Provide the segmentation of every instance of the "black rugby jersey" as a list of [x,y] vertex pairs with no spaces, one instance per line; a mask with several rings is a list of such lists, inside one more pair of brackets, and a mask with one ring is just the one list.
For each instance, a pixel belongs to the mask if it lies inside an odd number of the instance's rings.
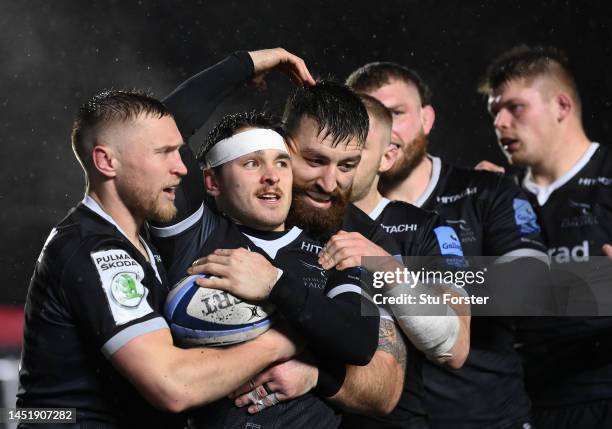
[[[535,407],[553,407],[603,399],[612,400],[612,343],[610,339],[612,332],[612,317],[579,317],[557,318],[526,318],[518,326],[519,341],[524,344],[521,350],[524,356],[528,388]],[[571,263],[588,266],[593,257],[604,256],[601,245],[612,242],[612,154],[608,148],[593,142],[573,168],[547,187],[537,186],[527,174],[522,183],[535,207],[548,245],[553,269],[562,270],[564,265]]]
[[[361,293],[358,269],[339,271],[326,271],[318,263],[318,254],[322,247],[321,243],[308,237],[303,231],[296,227],[284,232],[263,232],[236,225],[224,217],[216,214],[203,205],[197,222],[188,228],[173,235],[159,236],[172,232],[171,228],[152,230],[164,260],[172,261],[169,267],[169,275],[178,278],[196,258],[212,253],[216,248],[231,248],[244,247],[268,257],[271,262],[285,272],[273,290],[270,299],[287,320],[294,324],[300,333],[308,339],[309,348],[321,359],[329,359],[352,363],[365,364],[375,350],[378,331],[378,319],[360,317]],[[340,417],[336,410],[316,396],[310,393],[267,409],[250,416],[244,408],[236,408],[231,400],[222,400],[201,408],[192,414],[198,427],[215,428],[243,428],[246,424],[259,425],[263,429],[271,427],[312,427],[333,428],[338,426]],[[214,230],[204,233],[208,219],[217,217]],[[363,344],[358,357],[346,353],[356,344]]]
[[[446,228],[450,228],[441,224],[439,216],[402,201],[391,201],[383,197],[378,205],[368,215],[384,232],[395,240],[402,256],[440,256],[444,254],[453,256],[463,256],[461,245],[458,241],[452,239]],[[347,414],[343,417],[342,428],[375,428],[379,429],[402,428],[422,428],[427,427],[427,415],[424,404],[424,390],[422,372],[422,367],[425,357],[423,353],[414,347],[408,339],[404,337],[407,350],[407,359],[403,391],[396,407],[389,415],[381,417],[370,417],[359,415]],[[381,316],[389,314],[381,312]]]
[[111,355],[133,338],[169,327],[160,314],[167,292],[164,286],[165,274],[159,255],[142,239],[149,261],[134,247],[109,215],[105,213],[93,199],[87,198],[72,211],[52,231],[39,257],[30,283],[25,310],[24,340],[19,381],[18,407],[75,407],[77,411],[77,422],[99,421],[127,428],[140,427],[169,427],[168,417],[147,403],[130,383],[114,369],[108,360]]
[[[450,370],[430,362],[424,362],[423,375],[426,394],[426,408],[430,418],[430,425],[435,428],[452,428],[499,427],[525,420],[528,415],[530,403],[524,387],[521,361],[514,348],[514,327],[511,319],[499,317],[483,318],[473,317],[471,323],[471,334],[470,352],[464,366],[458,370]],[[495,173],[458,168],[442,162],[438,157],[431,157],[433,165],[431,180],[423,194],[414,204],[420,207],[437,212],[446,224],[453,227],[460,239],[466,259],[470,256],[545,256],[546,249],[542,242],[536,216],[524,192],[509,178]]]

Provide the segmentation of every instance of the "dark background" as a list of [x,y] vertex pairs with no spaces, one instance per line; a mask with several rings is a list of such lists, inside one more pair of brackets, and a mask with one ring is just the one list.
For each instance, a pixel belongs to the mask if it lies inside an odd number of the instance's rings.
[[[161,98],[187,77],[238,49],[249,50],[281,46],[303,57],[316,76],[343,79],[356,67],[373,60],[393,60],[417,69],[433,87],[437,120],[431,138],[431,151],[463,165],[471,166],[484,157],[503,163],[483,99],[474,89],[491,58],[517,44],[554,44],[566,50],[572,60],[584,103],[584,124],[591,139],[607,144],[610,128],[612,77],[609,70],[612,40],[611,17],[604,2],[562,1],[396,1],[348,2],[246,1],[217,2],[125,1],[20,1],[0,0],[0,164],[4,179],[0,183],[1,248],[0,253],[0,304],[23,304],[27,286],[37,256],[51,227],[83,196],[83,176],[70,149],[69,138],[72,116],[78,106],[104,87],[148,89]],[[249,89],[240,90],[220,108],[210,123],[226,112],[254,108],[280,109],[290,85],[284,77],[270,76],[268,92],[255,94]]]

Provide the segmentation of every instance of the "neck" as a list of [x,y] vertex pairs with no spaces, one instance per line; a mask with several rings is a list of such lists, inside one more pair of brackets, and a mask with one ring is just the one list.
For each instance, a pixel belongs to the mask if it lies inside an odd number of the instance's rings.
[[559,143],[555,146],[555,149],[547,151],[546,156],[539,162],[530,166],[531,174],[535,183],[541,186],[548,186],[567,173],[580,159],[588,149],[590,141],[581,129],[580,132],[573,136],[567,136],[567,138],[558,140]]
[[388,192],[386,196],[391,200],[398,200],[407,202],[413,204],[425,191],[431,178],[433,164],[431,160],[428,156],[425,156],[421,162],[416,166],[409,176]]
[[375,179],[367,195],[361,199],[352,203],[365,213],[370,214],[379,203],[383,197],[377,190],[377,180]]
[[145,219],[138,218],[134,216],[116,194],[112,192],[101,190],[89,190],[88,195],[95,200],[106,213],[113,218],[116,223],[127,236],[127,237],[139,250],[142,246],[139,239],[139,232]]

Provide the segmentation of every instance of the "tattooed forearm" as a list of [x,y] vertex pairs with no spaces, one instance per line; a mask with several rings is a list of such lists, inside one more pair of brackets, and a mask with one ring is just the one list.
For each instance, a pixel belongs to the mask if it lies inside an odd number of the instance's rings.
[[406,350],[406,346],[403,338],[397,329],[394,322],[385,318],[381,318],[379,328],[379,342],[377,350],[386,352],[392,355],[401,366],[405,368],[407,351]]

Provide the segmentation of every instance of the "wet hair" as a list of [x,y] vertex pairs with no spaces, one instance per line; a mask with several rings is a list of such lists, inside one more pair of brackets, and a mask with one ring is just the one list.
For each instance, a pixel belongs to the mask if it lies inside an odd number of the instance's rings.
[[481,80],[478,91],[486,95],[501,88],[511,81],[522,79],[531,80],[541,77],[550,77],[561,83],[569,92],[579,111],[581,103],[576,82],[571,71],[567,55],[561,50],[555,47],[545,46],[534,46],[520,45],[503,53],[490,64],[484,76]]
[[343,84],[330,81],[320,81],[316,85],[297,88],[289,97],[286,104],[283,117],[286,134],[291,135],[295,133],[303,118],[307,117],[315,121],[318,127],[318,134],[323,133],[323,138],[331,137],[333,148],[342,143],[348,144],[350,140],[355,139],[359,146],[363,146],[368,135],[369,118],[365,107],[357,94]]
[[359,68],[349,75],[345,83],[355,91],[360,92],[369,92],[374,91],[389,83],[393,80],[398,80],[408,85],[412,85],[417,89],[421,102],[421,106],[431,105],[432,101],[432,93],[426,82],[419,76],[417,72],[404,66],[391,62],[371,62]]
[[392,115],[390,111],[380,101],[375,98],[371,96],[366,94],[360,93],[359,96],[365,107],[370,116],[381,122],[390,128],[392,125]]
[[284,137],[284,131],[280,119],[267,113],[251,111],[245,112],[229,114],[222,118],[209,133],[198,151],[197,159],[203,166],[205,163],[206,155],[218,142],[232,136],[242,129],[247,128],[272,129]]
[[87,173],[91,167],[91,154],[94,147],[97,134],[107,127],[114,124],[123,123],[134,120],[141,115],[145,115],[160,118],[171,114],[161,102],[144,92],[133,90],[116,90],[110,89],[97,94],[79,108],[72,126],[71,141],[73,150],[77,158]]

